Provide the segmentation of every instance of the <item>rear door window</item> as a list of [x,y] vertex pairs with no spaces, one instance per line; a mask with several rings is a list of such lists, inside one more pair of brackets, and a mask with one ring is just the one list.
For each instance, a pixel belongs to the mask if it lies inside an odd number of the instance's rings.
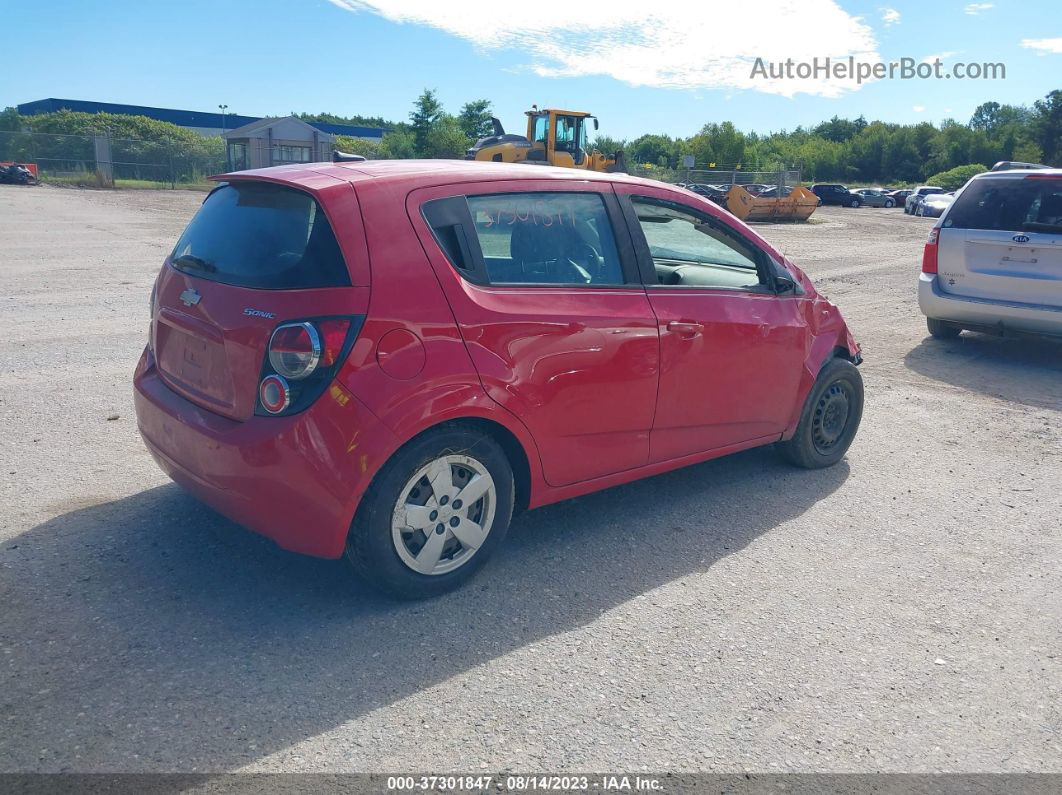
[[171,258],[173,268],[197,277],[242,287],[273,289],[315,288],[350,285],[350,276],[332,228],[318,202],[308,193],[272,184],[257,182],[238,182],[216,188],[207,198],[178,241]]
[[605,286],[624,285],[625,278],[609,214],[601,195],[593,193],[529,192],[477,195],[431,201],[424,206],[425,216],[446,255],[460,272],[473,280],[498,285],[542,285]]
[[988,178],[976,180],[966,187],[954,202],[944,223],[945,227],[982,230],[1062,232],[1062,178],[1023,177],[1014,179]]

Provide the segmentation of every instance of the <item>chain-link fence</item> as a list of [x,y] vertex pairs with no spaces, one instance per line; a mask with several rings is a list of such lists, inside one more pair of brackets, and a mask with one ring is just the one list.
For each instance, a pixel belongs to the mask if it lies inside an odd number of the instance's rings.
[[140,140],[113,138],[108,135],[78,135],[17,131],[0,131],[0,162],[15,162],[36,165],[41,181],[48,183],[108,187],[136,186],[170,188],[184,188],[205,185],[209,175],[228,171],[224,144],[220,138],[203,138],[199,140]]
[[631,169],[629,173],[674,184],[714,186],[726,190],[732,185],[756,185],[781,188],[801,185],[802,175],[801,169],[797,168],[774,170],[743,170],[739,165],[731,168],[686,168],[636,167]]

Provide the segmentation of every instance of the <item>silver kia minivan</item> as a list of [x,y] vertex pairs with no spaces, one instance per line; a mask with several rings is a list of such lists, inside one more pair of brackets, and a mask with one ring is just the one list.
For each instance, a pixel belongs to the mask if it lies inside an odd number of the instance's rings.
[[918,293],[920,310],[927,318],[928,330],[935,337],[956,337],[963,329],[1001,334],[1011,332],[1062,335],[1062,168],[989,172],[975,176],[958,193],[932,230],[924,250]]

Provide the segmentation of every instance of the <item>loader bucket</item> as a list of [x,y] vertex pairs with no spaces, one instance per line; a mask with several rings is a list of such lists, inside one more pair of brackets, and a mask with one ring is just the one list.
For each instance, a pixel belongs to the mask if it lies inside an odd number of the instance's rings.
[[776,221],[807,220],[816,210],[819,200],[817,196],[805,188],[795,187],[788,196],[779,198],[755,196],[739,185],[732,185],[726,196],[726,207],[733,215],[744,221]]

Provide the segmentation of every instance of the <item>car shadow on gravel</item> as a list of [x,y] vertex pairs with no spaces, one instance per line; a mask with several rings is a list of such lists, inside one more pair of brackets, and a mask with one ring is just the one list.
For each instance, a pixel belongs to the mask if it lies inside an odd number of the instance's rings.
[[551,506],[519,517],[497,558],[467,587],[427,603],[397,603],[377,597],[352,580],[343,561],[324,561],[290,554],[225,520],[170,484],[62,515],[0,546],[0,770],[147,770],[222,771],[241,766],[366,714],[542,638],[578,628],[618,605],[671,581],[699,571],[795,518],[842,486],[848,475],[847,461],[827,470],[803,471],[782,464],[770,450],[762,448]]
[[958,338],[942,340],[928,336],[905,356],[904,362],[906,367],[922,375],[957,387],[1028,406],[1062,410],[1062,341],[1032,337],[1003,337],[964,331]]

